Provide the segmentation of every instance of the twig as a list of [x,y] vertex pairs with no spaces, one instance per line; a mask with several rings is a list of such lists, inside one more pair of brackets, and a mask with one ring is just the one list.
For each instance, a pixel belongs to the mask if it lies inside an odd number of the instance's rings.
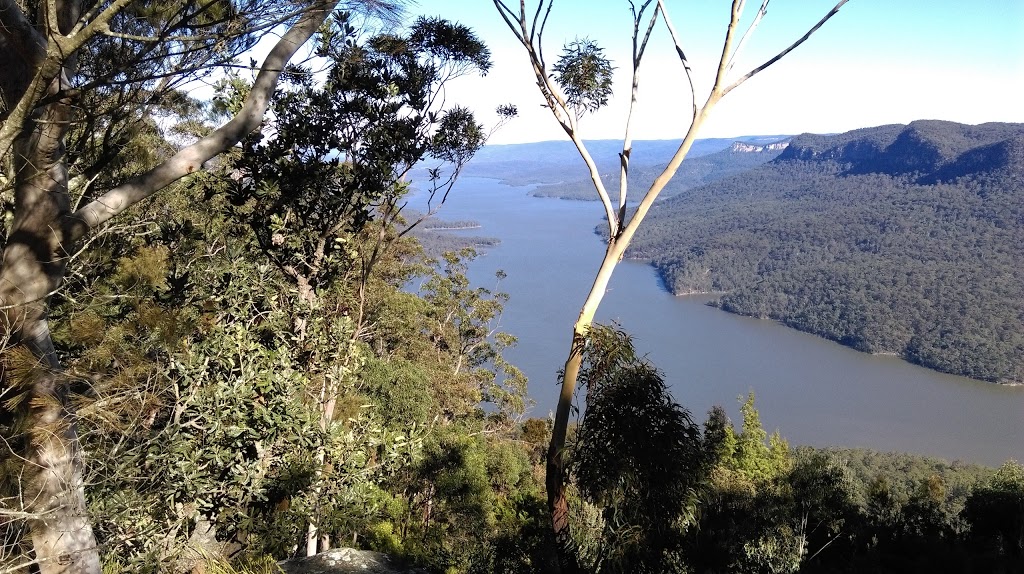
[[695,87],[692,75],[692,70],[689,62],[683,50],[679,37],[666,9],[665,9],[663,0],[658,0],[658,5],[667,28],[673,41],[676,52],[684,68],[691,92],[692,114],[691,121],[696,118],[698,111],[697,109]]
[[727,73],[732,69],[735,64],[736,59],[745,45],[747,41],[766,14],[768,5],[771,0],[764,0],[754,19],[746,31],[741,38],[736,48],[730,56],[726,71]]
[[822,19],[799,39],[791,45],[763,64],[752,70],[740,78],[735,82],[723,90],[722,95],[726,94],[747,80],[775,63],[804,42],[826,22],[835,15],[849,0],[840,0]]

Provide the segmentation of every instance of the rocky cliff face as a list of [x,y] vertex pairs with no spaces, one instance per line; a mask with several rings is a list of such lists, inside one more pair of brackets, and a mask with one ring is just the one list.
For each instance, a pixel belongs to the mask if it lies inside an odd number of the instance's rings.
[[991,123],[974,126],[934,120],[922,120],[906,125],[889,125],[853,131],[836,135],[805,134],[795,137],[787,148],[775,161],[830,161],[845,165],[846,174],[865,174],[874,173],[895,176],[912,176],[915,181],[924,184],[948,181],[964,175],[1020,168],[1024,163],[1024,124]]
[[751,153],[774,152],[786,149],[789,145],[789,141],[784,141],[761,145],[757,145],[741,142],[734,142],[729,150],[735,153]]

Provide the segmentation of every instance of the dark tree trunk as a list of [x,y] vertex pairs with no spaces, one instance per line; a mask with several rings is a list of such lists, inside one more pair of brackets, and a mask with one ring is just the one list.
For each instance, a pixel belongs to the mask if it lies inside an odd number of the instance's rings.
[[[35,556],[42,573],[75,573],[99,572],[100,566],[97,545],[86,512],[81,456],[74,411],[69,401],[68,383],[62,372],[50,335],[47,319],[48,299],[63,281],[67,260],[63,245],[63,227],[70,208],[67,184],[67,171],[63,139],[68,127],[68,108],[66,102],[58,100],[36,109],[14,143],[15,193],[15,217],[3,254],[3,264],[0,268],[0,299],[4,306],[3,318],[14,343],[26,347],[39,360],[27,388],[29,398],[19,416],[25,417],[24,451],[18,453],[26,462],[21,494],[25,512],[32,514],[29,523]],[[48,96],[59,97],[62,82],[58,76],[47,90]]]

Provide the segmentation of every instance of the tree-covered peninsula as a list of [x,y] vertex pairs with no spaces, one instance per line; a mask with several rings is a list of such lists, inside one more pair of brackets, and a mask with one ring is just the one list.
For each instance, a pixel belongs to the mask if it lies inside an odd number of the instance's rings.
[[1024,292],[1020,275],[1024,264],[1024,125],[993,123],[975,126],[936,121],[919,121],[906,125],[889,125],[830,136],[806,134],[796,137],[777,159],[760,167],[674,197],[651,215],[650,225],[639,235],[630,257],[652,260],[673,293],[723,292],[719,305],[727,311],[775,320],[867,352],[895,354],[932,369],[1008,384],[1024,380]]

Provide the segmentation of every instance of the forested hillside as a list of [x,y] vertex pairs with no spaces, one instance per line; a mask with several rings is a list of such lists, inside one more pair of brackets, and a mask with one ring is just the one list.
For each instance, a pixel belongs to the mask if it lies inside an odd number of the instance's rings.
[[774,162],[670,199],[651,215],[648,226],[639,235],[629,256],[652,260],[674,293],[723,292],[719,306],[733,312],[772,319],[868,352],[895,354],[931,368],[991,381],[1016,382],[1024,380],[1024,209],[1024,126],[1017,124],[964,125],[935,121],[919,121],[906,126],[894,125],[859,130],[835,136],[801,135]]
[[[438,18],[415,18],[398,27],[382,6],[356,16],[287,2],[254,3],[225,28],[241,27],[244,47],[260,38],[247,19],[274,15],[274,35],[282,22],[317,35],[318,75],[291,65],[279,84],[281,61],[253,77],[233,65],[215,79],[216,97],[201,102],[182,89],[193,65],[234,60],[208,50],[233,48],[218,23],[170,50],[190,49],[181,62],[135,44],[137,35],[174,36],[225,11],[234,18],[230,5],[183,3],[165,11],[126,2],[110,8],[108,26],[136,35],[101,39],[82,51],[72,109],[62,110],[66,132],[33,137],[34,123],[18,127],[4,107],[23,96],[0,81],[0,132],[23,130],[13,153],[0,144],[0,250],[0,573],[235,572],[277,572],[275,560],[346,544],[385,550],[436,571],[526,570],[530,563],[549,563],[539,523],[544,512],[538,457],[548,429],[543,420],[524,421],[526,378],[501,355],[516,340],[495,327],[507,295],[472,286],[465,274],[471,249],[429,257],[406,231],[416,214],[403,211],[407,174],[427,155],[454,173],[484,144],[484,129],[466,107],[434,105],[446,80],[490,67],[489,50],[469,28]],[[212,151],[215,157],[182,168],[144,193],[137,191],[182,154],[181,140]],[[115,223],[70,211],[73,204],[125,211]],[[241,114],[256,118],[233,142],[221,125],[236,125]],[[451,179],[435,178],[421,184],[440,198],[449,191]],[[42,298],[26,299],[45,285],[44,272],[56,278]],[[135,195],[108,195],[129,180]],[[69,229],[77,224],[87,236],[79,245]],[[252,109],[262,92],[271,111]],[[16,4],[0,18],[24,16]],[[297,49],[294,28],[282,40]],[[39,139],[61,145],[33,150]],[[27,95],[28,109],[46,107]],[[13,70],[0,64],[1,81]]]

